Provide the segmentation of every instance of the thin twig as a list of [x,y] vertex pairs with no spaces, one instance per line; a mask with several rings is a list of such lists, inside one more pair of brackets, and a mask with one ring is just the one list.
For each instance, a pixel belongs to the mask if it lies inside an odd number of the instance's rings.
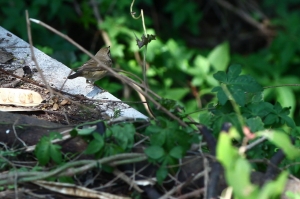
[[51,96],[54,96],[53,93],[52,89],[48,84],[40,68],[35,56],[33,46],[31,31],[31,27],[29,17],[28,10],[25,11],[26,15],[27,30],[29,42],[30,45],[31,57],[34,62],[39,73],[44,84],[47,88],[51,94]]
[[246,146],[246,151],[250,150],[251,149],[255,146],[265,141],[266,139],[267,141],[267,137],[264,136],[256,140],[250,144]]
[[192,198],[198,197],[202,194],[205,193],[205,189],[204,188],[200,188],[200,189],[195,190],[185,194],[178,197],[177,199],[181,199]]
[[120,178],[129,185],[133,187],[134,189],[140,193],[144,192],[142,191],[144,190],[140,189],[138,185],[126,175],[122,172],[119,170],[115,168],[114,167],[114,172],[113,170],[114,175],[115,175],[119,178]]
[[18,141],[19,140],[23,145],[23,146],[27,147],[26,143],[21,139],[19,138],[16,131],[15,126],[18,121],[18,119],[17,119],[12,126],[14,134]]
[[[95,61],[109,72],[115,77],[127,83],[130,87],[134,88],[134,84],[138,84],[137,83],[133,83],[134,81],[129,78],[125,76],[123,76],[115,72],[112,68],[108,67],[101,62],[96,58],[88,51],[81,46],[73,40],[67,36],[48,25],[39,20],[33,19],[29,19],[33,22],[38,24],[48,29],[62,37],[78,48],[85,53],[90,57],[95,60]],[[138,91],[140,92],[144,95],[159,109],[160,109],[173,119],[177,121],[181,126],[188,126],[186,123],[176,116],[169,111],[160,104],[154,99],[141,89]]]
[[[169,191],[166,193],[161,197],[158,199],[166,199],[168,198],[177,191],[182,189],[185,185],[187,183],[182,183],[174,187]],[[210,168],[209,167],[208,171],[204,171],[200,172],[196,175],[193,177],[192,181],[194,181],[204,176],[206,172],[210,172]]]
[[[146,43],[143,56],[142,70],[143,72],[143,79],[144,79],[143,83],[145,91],[146,95],[150,89],[149,88],[146,74],[147,72],[146,63],[147,45]],[[135,19],[139,19],[141,16],[142,20],[142,22],[145,38],[147,35],[146,27],[145,25],[144,18],[143,9],[141,9],[141,13],[139,17],[135,17],[135,12],[132,11],[132,10],[135,0],[133,0],[131,4],[130,9],[131,16]],[[147,104],[144,104],[145,107],[147,111],[151,117],[155,118],[152,110],[150,106],[147,100]]]
[[[6,185],[11,184],[17,179],[17,183],[34,181],[49,178],[49,177],[70,176],[80,173],[81,173],[103,164],[108,164],[115,161],[120,160],[132,160],[132,163],[137,162],[143,161],[147,159],[146,155],[138,153],[123,153],[125,154],[120,154],[108,157],[103,158],[99,160],[83,160],[71,162],[69,162],[54,170],[47,172],[17,172],[18,178],[15,178],[16,173],[9,173],[0,175],[0,185]],[[141,158],[139,159],[135,159],[139,157]]]

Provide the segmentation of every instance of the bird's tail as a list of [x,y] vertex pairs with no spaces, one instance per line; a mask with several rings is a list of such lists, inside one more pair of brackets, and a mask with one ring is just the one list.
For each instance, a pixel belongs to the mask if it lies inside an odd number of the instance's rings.
[[66,78],[70,79],[73,79],[79,76],[80,75],[77,71],[77,73],[75,73],[71,75],[70,75]]

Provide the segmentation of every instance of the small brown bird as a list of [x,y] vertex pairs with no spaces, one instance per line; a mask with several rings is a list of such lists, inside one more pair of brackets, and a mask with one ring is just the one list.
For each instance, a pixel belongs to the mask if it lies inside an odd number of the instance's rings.
[[102,67],[101,65],[104,65],[110,67],[112,66],[112,61],[110,55],[110,45],[109,47],[105,47],[100,49],[96,54],[95,57],[102,63],[100,64],[92,59],[89,60],[84,64],[80,67],[78,69],[76,73],[69,76],[68,75],[68,79],[73,79],[77,77],[84,77],[93,84],[96,81],[103,78],[107,73],[107,70]]

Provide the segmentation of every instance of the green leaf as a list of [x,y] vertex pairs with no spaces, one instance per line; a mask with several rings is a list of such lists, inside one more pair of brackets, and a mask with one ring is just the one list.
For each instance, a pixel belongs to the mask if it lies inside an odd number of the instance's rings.
[[134,143],[135,128],[134,128],[133,124],[122,124],[120,125],[115,125],[110,128],[112,132],[112,136],[113,136],[120,147],[125,151],[132,148]]
[[294,146],[291,142],[289,137],[284,133],[277,131],[264,131],[256,133],[259,135],[265,136],[272,142],[277,146],[283,150],[288,159],[294,159],[298,157],[300,157],[300,150]]
[[35,154],[38,160],[41,165],[45,165],[50,161],[50,157],[49,148],[50,148],[49,143],[45,142],[41,139],[41,140],[37,145],[35,150]]
[[226,68],[229,63],[230,58],[229,51],[229,43],[227,42],[223,42],[225,43],[220,44],[216,47],[209,53],[208,58],[209,62],[213,65],[213,67],[217,70],[225,71]]
[[261,85],[252,77],[247,75],[242,75],[240,76],[239,76],[232,81],[230,81],[231,85],[235,85],[237,86],[245,92],[247,92],[254,93],[263,91],[263,89]]
[[267,184],[263,186],[260,192],[258,197],[256,198],[261,199],[278,197],[284,192],[284,190],[289,173],[287,171],[283,171],[277,178],[275,181],[268,182]]
[[166,167],[161,166],[157,171],[156,174],[156,176],[158,184],[159,184],[161,185],[164,180],[167,176],[168,175],[168,171]]
[[148,157],[153,159],[156,160],[157,160],[163,157],[164,155],[165,157],[165,152],[163,148],[159,146],[149,146],[149,147],[145,149],[145,153]]
[[181,146],[177,146],[173,148],[172,149],[169,153],[171,156],[177,159],[181,159],[183,156],[184,155],[184,151],[182,147]]
[[102,136],[97,133],[93,133],[93,137],[96,138],[90,142],[86,150],[85,151],[86,154],[94,154],[100,151],[104,146],[104,140]]
[[[258,94],[263,91],[263,89],[261,85],[253,78],[247,75],[239,75],[241,72],[241,67],[238,65],[233,65],[231,66],[230,66],[227,75],[223,72],[217,72],[213,77],[222,83],[224,83],[228,91],[236,102],[238,104],[241,106],[244,106],[248,97],[249,93]],[[217,92],[217,96],[220,103],[223,105],[229,100],[229,95],[226,94],[221,87],[213,88],[212,92]]]
[[172,99],[175,100],[180,100],[190,92],[190,89],[188,88],[184,88],[180,87],[182,88],[176,88],[168,89],[164,96],[166,98]]
[[228,100],[228,98],[224,91],[223,91],[221,87],[218,88],[220,88],[217,94],[217,97],[221,105],[225,105]]
[[197,86],[201,86],[205,80],[206,80],[209,75],[210,69],[210,64],[208,60],[204,57],[198,54],[194,60],[194,65],[189,67],[185,70],[184,71],[189,74],[193,76],[192,83],[192,85]]
[[62,157],[60,149],[61,149],[61,146],[51,143],[52,140],[57,139],[61,139],[62,137],[63,136],[59,133],[57,132],[52,132],[48,135],[50,136],[43,136],[39,142],[38,143],[35,149],[35,155],[37,156],[38,160],[41,165],[46,165],[50,160],[50,158],[55,162],[59,164],[60,163],[62,162]]
[[233,168],[234,162],[235,164],[235,160],[238,156],[238,153],[236,149],[232,146],[231,141],[231,137],[226,133],[220,133],[218,141],[216,153],[217,153],[217,158],[222,164],[225,168],[226,169],[227,169]]
[[227,113],[221,112],[223,113],[216,113],[218,114],[215,118],[213,126],[213,131],[215,135],[218,135],[221,130],[224,123],[231,123],[232,125],[233,126],[240,131],[242,130],[241,125],[238,120],[237,114],[233,113]]
[[276,88],[276,96],[278,96],[278,100],[283,107],[292,106],[290,107],[295,107],[296,105],[296,97],[294,91],[291,87],[278,87],[280,88]]
[[242,108],[243,115],[246,117],[255,117],[257,116],[262,118],[266,116],[268,114],[273,110],[273,105],[267,102],[265,102],[261,101],[263,102],[253,103],[252,103],[248,105],[247,106]]
[[292,128],[295,128],[296,126],[295,121],[287,115],[281,115],[281,117],[285,122],[287,125],[288,126]]
[[103,137],[97,132],[93,133],[93,135],[94,139],[100,142],[104,142]]
[[122,149],[123,148],[115,144],[111,143],[107,144],[106,144],[104,148],[104,156],[106,157],[111,156],[122,153],[125,151]]
[[50,154],[51,159],[56,163],[59,164],[62,162],[62,159],[61,146],[57,145],[51,144],[49,148]]
[[278,116],[273,113],[271,113],[267,115],[263,120],[263,121],[266,125],[270,125],[276,122],[278,117]]
[[235,81],[236,77],[237,79],[238,77],[242,71],[241,66],[242,65],[235,64],[233,65],[231,65],[228,70],[227,77],[228,75],[228,82],[230,82]]
[[195,59],[194,58],[194,63],[195,67],[191,67],[187,69],[187,73],[194,76],[199,76],[203,77],[207,75],[209,72],[210,68],[209,64],[210,65],[209,61],[204,57],[201,55],[197,55]]
[[206,111],[199,114],[199,121],[201,124],[209,127],[212,123],[212,118],[213,116],[211,112],[208,112]]
[[225,83],[227,83],[228,79],[227,81],[227,76],[225,72],[223,71],[218,71],[217,73],[213,74],[213,77],[220,82]]
[[150,141],[151,145],[155,145],[162,146],[165,142],[167,138],[166,131],[165,132],[162,128],[161,132],[153,134],[150,138]]
[[250,165],[247,161],[239,156],[240,157],[236,157],[237,159],[235,160],[232,168],[227,168],[226,174],[226,178],[229,184],[229,185],[233,187],[233,193],[234,191],[236,197],[239,198],[253,198],[257,193],[257,186],[252,185],[250,181],[251,166]]
[[151,125],[147,127],[146,131],[147,135],[151,135],[153,133],[158,133],[162,130],[161,127],[160,127],[156,125]]
[[95,130],[95,128],[84,128],[82,129],[77,129],[78,135],[88,135],[92,134]]
[[264,129],[264,124],[261,119],[260,117],[256,117],[254,118],[250,118],[246,120],[246,123],[247,125],[253,133]]

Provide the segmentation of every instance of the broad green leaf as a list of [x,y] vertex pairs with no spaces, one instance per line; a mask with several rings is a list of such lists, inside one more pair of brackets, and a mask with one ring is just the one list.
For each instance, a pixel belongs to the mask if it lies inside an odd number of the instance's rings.
[[93,135],[94,139],[100,142],[104,142],[103,139],[103,137],[97,132],[93,133]]
[[177,146],[173,148],[172,148],[170,152],[169,153],[171,156],[177,159],[181,159],[183,157],[184,153],[184,151],[182,147],[181,146]]
[[[209,61],[205,57],[201,55],[197,55],[194,61],[195,66],[196,64],[196,69],[200,69],[198,71],[194,71],[194,72],[198,72],[199,75],[200,74],[204,76],[207,75],[210,69],[209,65]],[[198,73],[193,73],[195,74],[193,75],[197,74]]]
[[287,125],[288,126],[292,128],[295,128],[296,127],[295,122],[294,120],[287,115],[281,115],[281,117],[285,122]]
[[233,139],[240,140],[241,138],[240,133],[239,135],[239,131],[238,133],[236,126],[237,128],[237,125],[233,125],[235,126],[233,129],[233,127],[229,129],[229,132],[228,133],[232,140]]
[[190,89],[188,88],[171,88],[173,89],[169,89],[165,94],[164,97],[167,98],[175,100],[180,100],[190,92]]
[[56,132],[51,132],[48,137],[49,137],[49,140],[60,139],[62,139],[62,135],[60,133]]
[[95,129],[96,128],[84,128],[82,129],[77,129],[78,135],[88,135],[92,134],[93,131],[94,133]]
[[[244,106],[246,102],[246,98],[248,100],[249,93],[258,94],[263,90],[262,86],[253,78],[251,76],[245,75],[239,75],[241,72],[241,67],[238,65],[233,65],[229,67],[229,70],[227,74],[225,73],[226,72],[220,71],[214,74],[214,78],[219,81],[220,81],[222,87],[216,87],[211,91],[213,92],[217,92],[217,96],[219,101],[223,106],[228,100],[231,95],[234,101],[241,106]],[[227,90],[223,90],[223,88],[227,88]]]
[[50,156],[53,161],[58,164],[60,164],[62,161],[62,159],[61,146],[54,144],[50,144],[49,150],[50,152]]
[[211,112],[210,112],[204,111],[206,112],[201,112],[199,115],[199,121],[202,125],[209,126],[211,125],[213,116]]
[[228,98],[224,91],[222,90],[221,90],[217,93],[217,97],[221,105],[225,105],[228,100]]
[[[230,92],[235,102],[239,105],[243,107],[245,104],[245,92],[239,89],[229,88],[229,92]],[[228,96],[227,97],[228,99]]]
[[118,144],[120,146],[125,150],[132,148],[132,147],[134,143],[134,139],[135,129],[133,125],[131,124],[124,124],[120,125],[116,125],[112,127],[111,128],[112,132],[113,132],[112,136],[114,137]]
[[256,133],[259,135],[265,136],[272,142],[277,146],[283,150],[288,159],[294,159],[298,157],[300,157],[300,150],[294,146],[291,142],[289,137],[284,133],[277,131],[264,131]]
[[237,77],[236,78],[232,80],[234,81],[230,81],[230,85],[234,85],[239,86],[239,88],[243,90],[245,92],[249,92],[254,93],[263,91],[263,89],[261,85],[252,77],[248,75],[242,75]]
[[273,108],[273,105],[267,102],[264,102],[263,101],[259,102],[250,104],[245,107],[242,108],[243,115],[246,117],[257,117],[255,116],[261,117],[261,118],[265,116],[271,112]]
[[263,120],[263,122],[267,125],[269,125],[275,123],[277,120],[278,116],[273,113],[271,113],[267,115]]
[[228,75],[228,82],[236,81],[234,80],[241,74],[242,70],[240,65],[234,64],[236,65],[231,65],[228,70],[227,77]]
[[52,132],[48,135],[50,136],[43,136],[39,142],[38,143],[35,149],[35,154],[37,157],[40,164],[43,165],[47,164],[50,160],[50,158],[56,162],[58,164],[62,162],[62,158],[60,148],[61,150],[61,146],[51,143],[52,140],[57,139],[61,139],[62,137],[62,135],[60,133],[56,132]]
[[287,171],[283,171],[277,178],[275,181],[268,182],[266,185],[264,185],[259,193],[258,199],[262,199],[278,197],[283,193],[286,183],[289,174]]
[[239,198],[251,198],[256,194],[256,190],[257,190],[256,186],[252,185],[250,181],[251,167],[249,163],[244,159],[242,157],[238,156],[234,163],[233,167],[229,168],[227,168],[226,174],[226,178],[229,184],[229,185],[233,187],[233,193],[234,191],[236,197]]
[[238,155],[237,149],[234,148],[231,143],[231,138],[229,135],[229,134],[221,132],[219,136],[216,153],[217,154],[217,158],[225,168],[225,169],[229,169],[233,166],[236,159]]
[[213,66],[216,70],[225,71],[227,66],[229,63],[230,58],[229,51],[229,43],[227,42],[223,42],[225,43],[220,44],[216,47],[209,53],[208,58],[209,61]]
[[292,115],[294,112],[296,105],[296,98],[295,93],[291,87],[279,87],[275,89],[276,93],[278,94],[276,94],[278,101],[284,107],[292,107],[290,115]]
[[155,160],[157,160],[161,158],[165,155],[165,152],[163,148],[159,146],[149,146],[149,147],[145,149],[145,154],[149,157]]
[[156,175],[156,177],[159,184],[162,184],[163,180],[167,177],[168,173],[168,172],[167,168],[166,168],[162,166],[157,170]]
[[300,199],[300,194],[298,193],[296,193],[291,191],[287,191],[284,193],[287,198],[290,199]]
[[156,125],[151,125],[147,127],[146,131],[147,135],[151,135],[153,133],[158,133],[162,130],[161,127],[160,127]]
[[110,144],[106,144],[104,148],[104,155],[105,157],[110,156],[111,156],[122,153],[125,151],[121,148],[123,147],[118,146],[117,144],[109,143]]
[[197,55],[194,61],[194,66],[190,67],[187,68],[186,72],[191,75],[193,76],[192,83],[192,85],[197,86],[201,86],[206,79],[209,74],[210,70],[210,64],[208,60],[204,57],[200,55]]
[[226,73],[223,71],[218,71],[217,73],[213,74],[213,77],[217,80],[222,83],[227,83],[228,81]]
[[164,130],[162,128],[161,132],[153,134],[150,138],[151,145],[155,145],[162,146],[165,142],[167,138],[167,136]]
[[46,165],[50,160],[50,155],[49,151],[50,145],[49,147],[49,142],[42,142],[42,139],[37,145],[36,149],[35,150],[35,155],[36,155],[38,160],[41,165]]
[[252,133],[253,131],[253,133],[264,129],[264,123],[262,121],[260,117],[256,117],[254,118],[250,118],[246,120],[246,124],[250,129]]
[[104,140],[102,138],[102,141],[94,139],[94,140],[91,141],[88,145],[85,151],[86,154],[94,154],[101,150],[103,148],[104,144]]

